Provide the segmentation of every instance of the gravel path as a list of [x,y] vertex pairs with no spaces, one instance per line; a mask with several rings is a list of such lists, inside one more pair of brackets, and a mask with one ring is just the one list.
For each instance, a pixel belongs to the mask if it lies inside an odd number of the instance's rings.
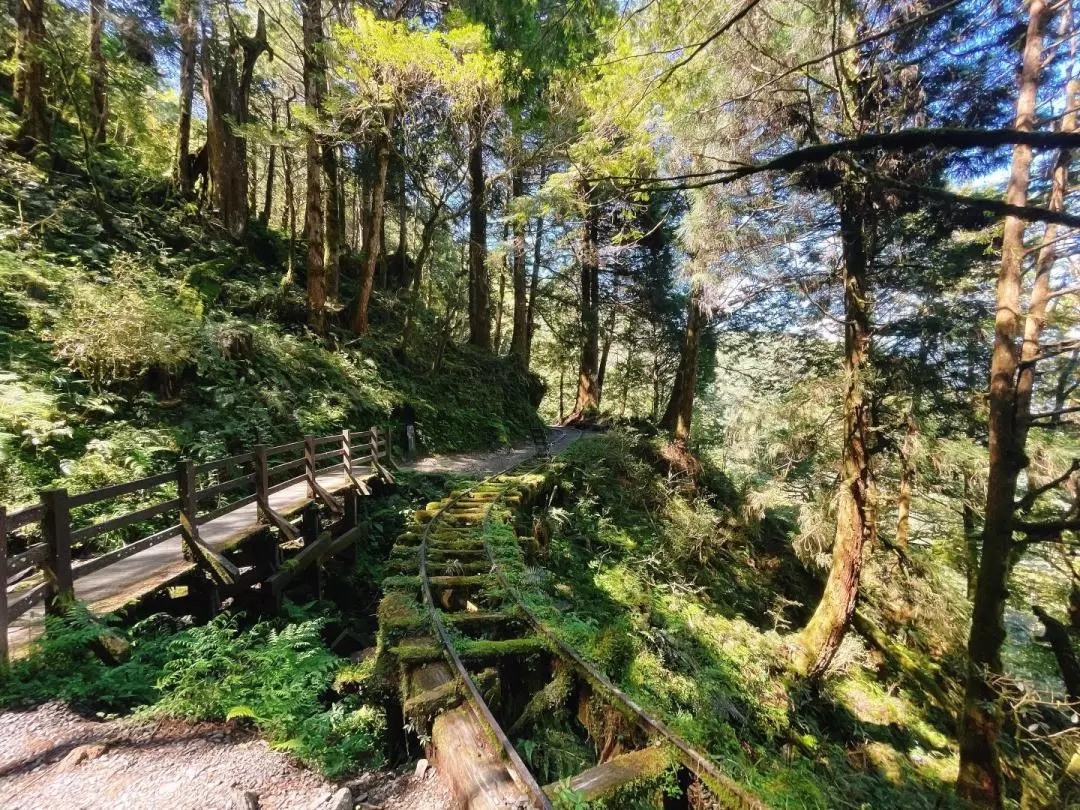
[[189,724],[178,721],[139,723],[123,720],[104,722],[81,717],[63,705],[53,703],[26,712],[0,712],[4,743],[0,750],[0,806],[9,810],[128,808],[168,808],[172,810],[246,809],[245,791],[257,795],[259,808],[317,808],[341,786],[351,787],[357,806],[401,810],[448,810],[452,805],[449,790],[433,769],[423,778],[383,771],[369,772],[337,786],[299,765],[251,734],[217,724]]
[[[50,703],[28,711],[0,711],[3,744],[0,748],[0,808],[7,810],[34,810],[57,807],[73,810],[168,808],[174,810],[247,810],[252,806],[244,794],[255,795],[262,810],[287,809],[316,810],[340,787],[350,787],[356,807],[365,810],[450,810],[454,804],[447,784],[433,768],[420,778],[410,768],[403,772],[375,771],[362,773],[353,780],[335,784],[301,766],[285,754],[271,750],[266,742],[249,732],[224,724],[191,724],[172,720],[144,723],[127,720],[102,721],[83,717],[62,704]],[[405,468],[427,473],[450,472],[480,476],[490,475],[536,453],[531,443],[507,450],[423,458]],[[578,430],[555,429],[550,438],[556,453],[581,436]]]

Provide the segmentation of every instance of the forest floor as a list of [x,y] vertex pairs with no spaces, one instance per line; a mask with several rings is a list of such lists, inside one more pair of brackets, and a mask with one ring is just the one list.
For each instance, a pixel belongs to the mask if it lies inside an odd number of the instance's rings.
[[[17,810],[52,806],[72,808],[207,808],[247,810],[251,805],[245,794],[254,794],[261,809],[284,808],[315,809],[325,807],[338,788],[349,787],[355,806],[391,810],[446,810],[453,806],[450,789],[434,767],[418,778],[412,765],[401,771],[384,770],[363,772],[352,779],[334,784],[285,754],[271,749],[264,739],[231,723],[187,723],[176,720],[139,721],[127,719],[105,721],[84,717],[62,704],[49,703],[27,711],[9,710],[0,712],[0,727],[5,730],[5,744],[0,752],[0,806]],[[450,473],[475,476],[491,475],[536,453],[532,442],[499,450],[424,457],[401,467],[420,473]],[[551,436],[552,452],[559,452],[579,437],[582,431],[556,429]]]

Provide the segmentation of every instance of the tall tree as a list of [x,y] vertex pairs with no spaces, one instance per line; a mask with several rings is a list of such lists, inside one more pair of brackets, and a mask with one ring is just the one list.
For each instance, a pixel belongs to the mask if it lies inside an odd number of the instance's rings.
[[[1020,358],[1016,340],[1020,335],[1020,311],[1024,253],[1025,220],[1010,215],[1005,221],[996,289],[997,304],[993,352],[991,361],[988,434],[989,468],[981,553],[968,646],[968,664],[963,711],[960,720],[960,768],[957,786],[962,797],[982,807],[1001,808],[1004,800],[1001,770],[997,746],[1003,718],[994,679],[1002,670],[1001,649],[1005,636],[1003,616],[1013,543],[1014,504],[1023,448],[1018,446],[1016,381]],[[1051,11],[1045,0],[1030,0],[1014,127],[1028,133],[1035,128],[1045,28]],[[1033,152],[1030,145],[1016,144],[1013,149],[1010,176],[1005,199],[1011,205],[1026,206]]]
[[192,111],[196,73],[197,23],[195,0],[178,0],[175,7],[176,22],[179,33],[180,52],[179,79],[179,113],[178,118],[174,175],[181,194],[186,196],[192,193],[194,180],[191,163],[189,158]]
[[[513,322],[509,354],[518,361],[521,366],[527,368],[528,360],[528,281],[526,276],[525,239],[526,222],[524,212],[515,211],[511,213],[513,234],[511,254],[513,291],[514,301]],[[513,169],[511,178],[512,198],[516,200],[523,198],[525,194],[524,169],[519,166]]]
[[584,183],[582,193],[584,208],[581,227],[578,261],[580,280],[580,349],[577,394],[574,407],[574,414],[579,416],[595,410],[599,406],[600,394],[598,377],[599,367],[599,341],[600,323],[599,300],[600,295],[599,224],[599,207],[595,200],[590,199],[592,190]]
[[318,121],[322,111],[326,77],[326,71],[321,0],[302,0],[303,55],[303,72],[306,108],[309,116],[309,129],[306,136],[306,207],[304,235],[307,245],[307,299],[309,322],[313,330],[320,334],[325,331],[325,310],[327,290],[324,249],[323,152],[317,131]]
[[31,142],[48,143],[49,135],[45,97],[45,67],[42,53],[45,41],[44,0],[20,0],[16,3],[17,33],[14,57],[16,67],[14,81],[14,97],[21,114],[20,138]]
[[661,420],[661,426],[671,432],[675,442],[685,448],[689,440],[694,404],[695,389],[697,385],[701,334],[707,321],[704,305],[704,286],[701,280],[692,281],[687,306],[686,326],[680,351],[680,360],[668,405]]
[[[207,111],[207,127],[210,176],[214,192],[214,201],[223,224],[233,238],[240,239],[244,235],[249,217],[247,141],[242,128],[248,121],[251,86],[256,62],[261,54],[270,50],[266,32],[265,13],[260,9],[257,16],[254,36],[245,34],[236,15],[228,12],[222,21],[216,14],[209,14],[202,38],[202,67],[203,93]],[[225,38],[218,35],[222,22],[227,30]]]
[[92,136],[94,142],[101,143],[105,141],[108,122],[107,76],[108,72],[107,64],[102,47],[102,41],[108,0],[90,0],[89,13],[89,32],[90,78],[92,102],[91,116]]
[[469,164],[470,185],[469,230],[469,342],[480,349],[491,350],[490,282],[487,265],[487,226],[486,185],[484,163],[484,137],[486,116],[479,103],[469,120]]

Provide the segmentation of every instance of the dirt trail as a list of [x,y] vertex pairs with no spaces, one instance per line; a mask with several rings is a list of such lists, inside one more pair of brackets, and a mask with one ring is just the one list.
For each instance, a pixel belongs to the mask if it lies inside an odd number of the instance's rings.
[[[355,805],[366,810],[450,810],[454,803],[441,774],[430,769],[424,777],[416,777],[411,766],[402,772],[372,771],[335,785],[303,767],[256,736],[221,724],[189,724],[178,721],[139,723],[128,720],[102,721],[82,717],[61,704],[46,704],[29,711],[0,711],[3,744],[0,748],[0,807],[10,810],[37,810],[48,807],[94,810],[101,808],[193,810],[248,810],[246,791],[256,795],[261,809],[316,810],[342,785],[351,788]],[[475,476],[488,476],[536,453],[531,443],[507,450],[428,457],[402,467],[424,473],[449,472]],[[580,431],[555,429],[550,439],[555,453],[581,436]]]

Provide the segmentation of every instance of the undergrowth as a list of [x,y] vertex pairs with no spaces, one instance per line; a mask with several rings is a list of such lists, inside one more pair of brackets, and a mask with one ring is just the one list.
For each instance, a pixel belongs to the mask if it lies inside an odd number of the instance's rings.
[[[556,461],[559,483],[544,517],[553,529],[549,546],[540,550],[532,566],[514,574],[529,604],[569,643],[598,665],[637,702],[658,715],[692,743],[705,749],[727,773],[775,807],[943,808],[955,805],[952,788],[958,756],[944,719],[917,688],[877,660],[853,632],[845,643],[833,672],[820,690],[798,683],[788,676],[785,631],[801,622],[802,601],[813,601],[814,580],[794,557],[786,531],[794,527],[786,515],[746,514],[739,491],[708,466],[696,482],[669,471],[660,446],[627,431],[613,431],[602,438],[582,440]],[[882,596],[888,588],[878,581],[867,592]]]
[[108,618],[95,618],[83,604],[74,604],[63,617],[46,617],[46,632],[28,657],[18,660],[0,680],[0,705],[24,706],[51,700],[67,701],[80,711],[108,716],[132,712],[140,718],[168,716],[193,721],[230,721],[253,724],[273,745],[334,779],[363,766],[377,766],[383,762],[385,719],[381,708],[365,703],[362,695],[337,693],[332,689],[336,674],[348,663],[331,652],[320,635],[326,619],[268,620],[244,625],[241,617],[223,614],[203,626],[186,626],[168,616],[156,615],[125,630]]

